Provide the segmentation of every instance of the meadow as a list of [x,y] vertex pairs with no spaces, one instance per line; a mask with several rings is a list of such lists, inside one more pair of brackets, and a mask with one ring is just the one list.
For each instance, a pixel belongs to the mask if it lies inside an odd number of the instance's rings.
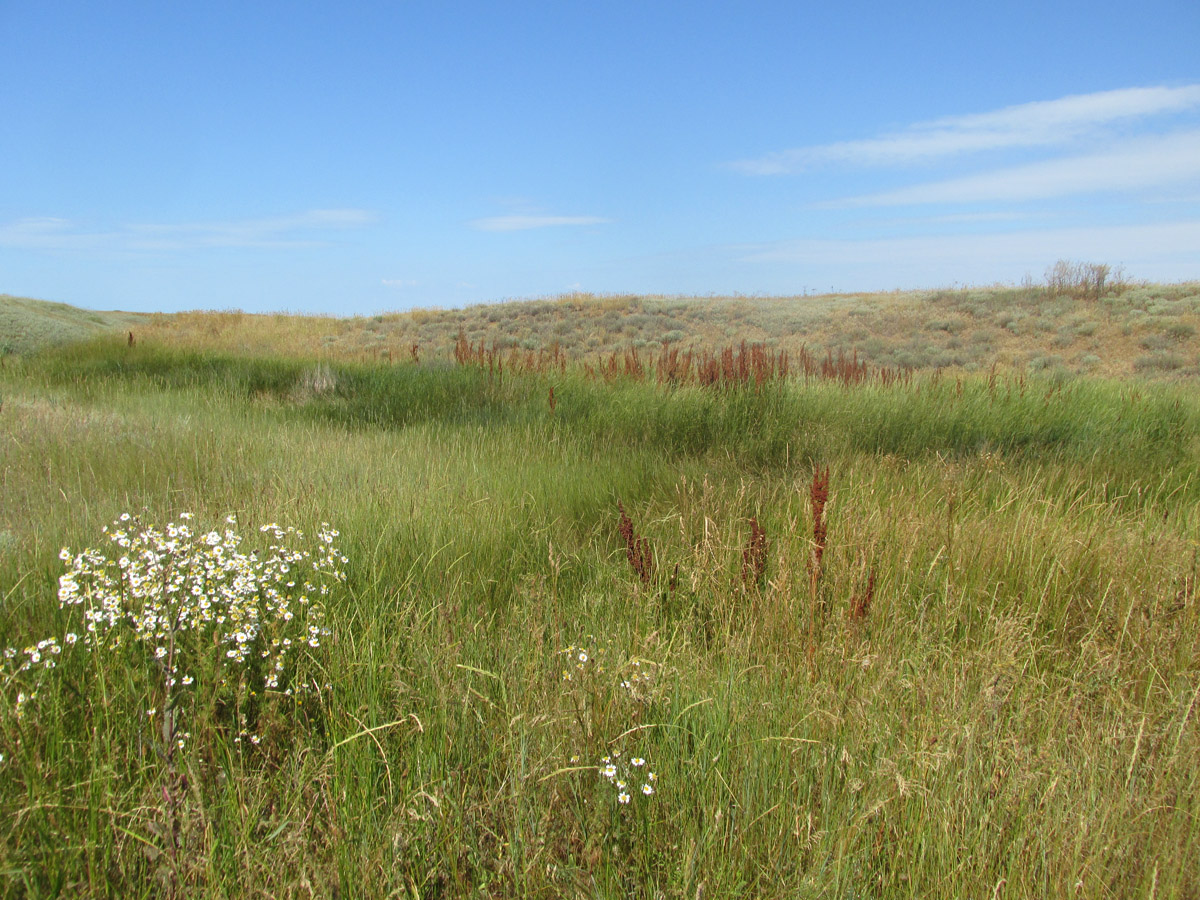
[[[0,387],[0,663],[0,887],[5,896],[522,897],[1197,897],[1200,889],[1200,394],[1195,390],[1197,287],[1128,285],[1105,299],[994,289],[794,302],[749,298],[684,300],[583,297],[355,321],[217,313],[111,319],[90,336],[4,356]],[[905,351],[916,321],[923,339],[963,358],[940,368],[924,346]],[[662,364],[671,347],[695,345],[687,370]],[[1032,363],[1068,325],[1054,363]]]

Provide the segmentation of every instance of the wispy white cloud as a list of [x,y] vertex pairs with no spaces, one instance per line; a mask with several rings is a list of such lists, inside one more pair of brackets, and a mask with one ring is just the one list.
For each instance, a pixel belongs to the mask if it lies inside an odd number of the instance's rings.
[[362,209],[318,209],[285,216],[213,222],[176,223],[137,223],[106,230],[91,228],[68,219],[48,217],[28,218],[0,225],[0,247],[54,250],[105,250],[139,252],[217,248],[259,248],[315,246],[321,243],[322,235],[331,231],[365,227],[379,220],[376,213]]
[[317,209],[284,216],[209,223],[160,224],[139,224],[128,226],[126,232],[134,239],[142,239],[145,249],[184,249],[194,247],[274,247],[296,245],[312,245],[320,232],[364,227],[378,221],[377,213],[361,209]]
[[1024,201],[1090,193],[1124,191],[1189,183],[1200,178],[1200,129],[1170,135],[1149,137],[1127,141],[1100,152],[1005,168],[970,176],[923,184],[821,204],[825,207],[855,207],[1003,201]]
[[974,152],[1059,145],[1091,135],[1106,127],[1154,116],[1187,111],[1200,107],[1200,84],[1173,87],[1162,86],[1124,89],[1064,97],[1056,100],[1032,102],[983,113],[946,117],[913,125],[906,129],[872,138],[789,149],[729,164],[734,170],[753,175],[775,175],[795,173],[830,164],[850,166],[894,166],[931,161]]
[[31,217],[0,224],[0,247],[9,247],[23,249],[89,249],[103,246],[111,240],[111,234],[102,232],[84,232],[70,220],[53,217]]
[[1189,278],[1200,272],[1196,249],[1200,244],[1200,220],[1158,224],[1026,230],[988,234],[956,234],[859,240],[803,239],[739,247],[735,252],[740,263],[781,263],[805,266],[887,267],[934,265],[950,270],[957,264],[1024,266],[1036,271],[1058,258],[1078,258],[1126,264],[1131,267],[1171,263],[1191,265]]
[[873,221],[876,226],[915,226],[958,224],[977,224],[984,223],[1027,220],[1032,217],[1027,213],[1012,211],[982,211],[932,215],[909,216],[901,218],[879,219]]
[[380,280],[383,286],[394,288],[405,288],[417,286],[418,282],[414,279],[409,279],[385,278]]
[[594,216],[517,215],[504,215],[473,220],[468,224],[474,229],[486,231],[505,232],[567,226],[581,226],[610,223],[611,219]]

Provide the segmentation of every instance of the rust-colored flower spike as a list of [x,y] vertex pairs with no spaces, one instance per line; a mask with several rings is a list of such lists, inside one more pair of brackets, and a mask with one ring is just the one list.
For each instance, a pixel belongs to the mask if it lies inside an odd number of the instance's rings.
[[556,399],[554,389],[552,385],[549,389],[549,408],[552,415],[555,411],[556,405]]
[[819,571],[823,555],[826,547],[827,529],[824,514],[829,492],[829,470],[827,466],[823,470],[819,468],[814,471],[813,478],[810,488],[810,502],[813,518],[813,533],[814,549],[810,567],[813,571]]
[[460,329],[454,347],[454,354],[456,363],[462,365],[473,361],[473,349],[471,344],[468,340],[464,331]]
[[626,545],[627,558],[631,566],[643,583],[649,583],[653,576],[653,556],[649,542],[645,537],[637,535],[632,522],[619,500],[618,507],[620,515],[619,531]]
[[752,516],[749,521],[751,530],[749,538],[743,552],[742,578],[744,586],[748,587],[752,584],[761,584],[765,574],[769,542],[766,537],[765,531],[758,523],[756,517]]
[[618,501],[618,509],[620,516],[619,530],[622,538],[625,541],[627,548],[632,545],[634,534],[632,522],[625,511],[622,502]]
[[863,592],[855,594],[851,600],[849,616],[852,621],[860,621],[866,618],[869,612],[874,593],[876,576],[873,568],[869,568],[868,573],[867,583]]

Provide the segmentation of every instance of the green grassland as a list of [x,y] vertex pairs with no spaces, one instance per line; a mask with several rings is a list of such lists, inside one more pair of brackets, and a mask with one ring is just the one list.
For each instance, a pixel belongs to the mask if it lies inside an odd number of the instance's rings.
[[[1200,399],[1195,388],[1197,285],[1131,286],[1099,299],[1052,297],[1040,289],[963,290],[865,297],[676,299],[587,297],[349,320],[223,313],[152,316],[112,334],[5,358],[0,374],[0,648],[15,648],[0,673],[0,893],[11,896],[532,897],[1197,897],[1200,887]],[[189,511],[200,534],[235,517],[247,548],[269,555],[262,524],[336,528],[346,576],[323,600],[329,635],[294,656],[276,690],[223,662],[228,645],[197,643],[198,689],[164,688],[161,665],[133,642],[90,652],[63,637],[84,631],[81,606],[59,607],[60,549],[114,551],[101,530],[128,512],[163,527]],[[906,378],[789,377],[705,384],[599,372],[595,359],[638,342],[716,347],[744,339],[791,352],[859,351],[875,365],[916,369]],[[503,366],[453,360],[459,333],[469,342],[534,352],[557,340],[568,360]],[[63,644],[56,667],[19,670],[27,648],[54,634]],[[942,351],[964,357],[938,370]]]

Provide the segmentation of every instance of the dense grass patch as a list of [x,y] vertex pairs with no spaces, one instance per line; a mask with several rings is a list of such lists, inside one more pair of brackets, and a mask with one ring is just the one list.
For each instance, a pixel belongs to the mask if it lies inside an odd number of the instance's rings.
[[[807,462],[850,450],[912,456],[930,453],[958,455],[992,451],[1066,454],[1079,460],[1101,455],[1170,464],[1181,455],[1200,427],[1196,404],[1184,402],[1188,392],[1083,380],[1060,382],[1021,378],[919,378],[915,384],[846,386],[822,381],[772,382],[763,387],[715,390],[696,387],[657,389],[637,381],[603,382],[576,372],[513,376],[472,366],[430,365],[328,364],[295,359],[227,356],[141,345],[128,348],[103,340],[41,355],[29,367],[52,384],[98,385],[113,382],[153,390],[199,390],[237,400],[274,401],[290,416],[310,417],[353,427],[399,428],[425,422],[484,425],[565,423],[574,434],[591,434],[599,441],[655,446],[670,454],[736,453],[751,465]],[[554,409],[548,408],[547,389],[557,390]]]

